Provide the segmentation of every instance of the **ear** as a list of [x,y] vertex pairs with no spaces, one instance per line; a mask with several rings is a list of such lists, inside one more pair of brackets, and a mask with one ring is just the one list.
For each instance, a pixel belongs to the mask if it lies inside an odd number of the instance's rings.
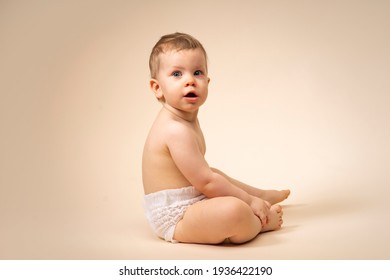
[[210,78],[208,76],[208,85],[210,82]]
[[157,99],[159,99],[159,100],[163,98],[163,95],[162,90],[159,83],[156,79],[151,79],[150,82],[150,87]]

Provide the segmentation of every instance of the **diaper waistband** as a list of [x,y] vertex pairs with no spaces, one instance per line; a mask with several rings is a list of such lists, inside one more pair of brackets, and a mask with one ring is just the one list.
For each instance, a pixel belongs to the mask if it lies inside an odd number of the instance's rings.
[[166,206],[171,205],[179,205],[188,200],[190,200],[199,196],[205,196],[195,188],[192,186],[187,186],[189,187],[184,187],[176,189],[168,189],[148,194],[144,196],[144,201],[146,206],[153,205],[153,208]]

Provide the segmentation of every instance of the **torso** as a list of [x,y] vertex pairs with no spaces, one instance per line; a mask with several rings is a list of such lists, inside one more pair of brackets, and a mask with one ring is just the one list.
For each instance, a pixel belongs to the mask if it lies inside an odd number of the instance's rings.
[[186,179],[177,167],[170,154],[166,141],[166,136],[172,122],[178,122],[173,125],[181,125],[190,133],[194,133],[194,137],[196,137],[199,147],[199,148],[204,156],[206,149],[205,140],[197,120],[191,123],[185,121],[174,117],[164,110],[162,110],[155,121],[149,133],[144,147],[142,168],[144,191],[147,194],[167,189],[172,189],[190,186],[190,182]]

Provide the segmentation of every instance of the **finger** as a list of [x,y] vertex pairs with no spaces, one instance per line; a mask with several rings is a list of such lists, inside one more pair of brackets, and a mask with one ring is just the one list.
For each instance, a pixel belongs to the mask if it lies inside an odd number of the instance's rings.
[[262,226],[265,226],[267,223],[267,216],[262,213],[261,213],[259,217],[261,222]]

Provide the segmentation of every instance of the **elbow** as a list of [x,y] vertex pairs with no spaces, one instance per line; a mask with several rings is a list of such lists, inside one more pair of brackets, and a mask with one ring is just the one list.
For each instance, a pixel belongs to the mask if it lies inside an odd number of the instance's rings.
[[222,189],[226,182],[223,182],[223,178],[219,174],[212,172],[207,176],[203,177],[202,180],[197,184],[193,186],[199,191],[205,195],[210,198],[220,196],[221,194]]

